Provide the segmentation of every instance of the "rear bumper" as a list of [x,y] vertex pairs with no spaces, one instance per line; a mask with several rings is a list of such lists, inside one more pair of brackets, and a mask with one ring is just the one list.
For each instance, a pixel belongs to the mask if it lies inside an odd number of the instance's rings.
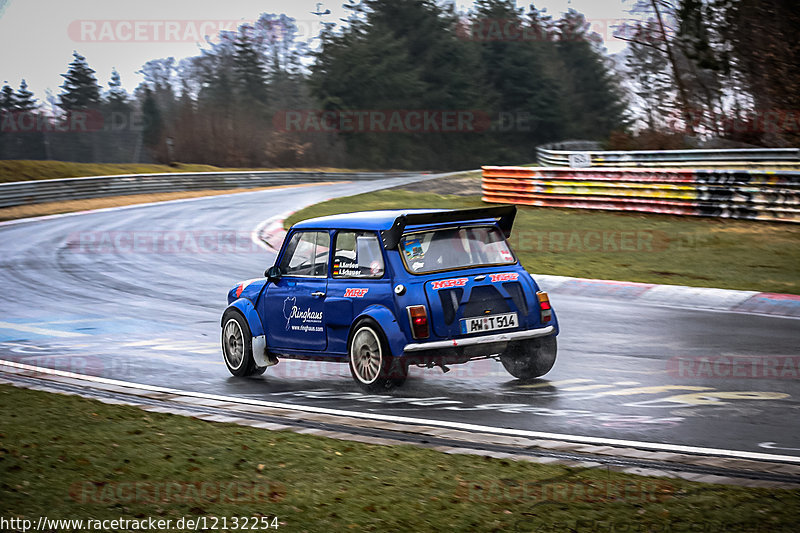
[[420,343],[407,344],[404,348],[404,353],[410,353],[435,350],[448,349],[486,344],[495,344],[546,336],[556,332],[553,325],[542,328],[504,333],[499,333],[475,337]]

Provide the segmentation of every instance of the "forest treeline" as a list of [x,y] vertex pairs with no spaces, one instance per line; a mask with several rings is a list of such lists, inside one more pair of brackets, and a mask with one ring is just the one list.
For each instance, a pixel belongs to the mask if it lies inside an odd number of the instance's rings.
[[76,51],[64,77],[61,93],[48,102],[39,101],[23,81],[17,90],[6,84],[0,92],[0,157],[53,159],[54,144],[67,138],[75,147],[67,151],[78,159],[121,162],[126,159],[200,163],[232,167],[333,166],[359,168],[455,169],[534,161],[536,145],[567,139],[597,140],[613,147],[638,148],[680,147],[698,138],[713,137],[748,143],[783,145],[797,141],[797,132],[784,126],[769,131],[757,122],[763,109],[792,113],[799,107],[796,39],[774,42],[796,30],[798,16],[781,10],[795,11],[783,0],[640,0],[639,21],[620,30],[630,46],[615,65],[603,49],[603,41],[583,15],[571,9],[557,20],[534,8],[520,9],[510,0],[477,0],[468,15],[456,12],[453,3],[430,0],[364,0],[347,4],[350,14],[344,24],[327,24],[311,42],[300,39],[295,21],[285,15],[263,14],[252,24],[221,32],[194,57],[153,59],[142,66],[143,82],[129,95],[115,70],[104,89],[87,59]]

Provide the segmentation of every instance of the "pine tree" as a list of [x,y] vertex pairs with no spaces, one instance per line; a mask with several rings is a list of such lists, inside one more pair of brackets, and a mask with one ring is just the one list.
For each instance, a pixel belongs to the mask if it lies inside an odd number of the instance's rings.
[[494,93],[494,104],[498,117],[495,136],[499,143],[498,162],[517,163],[535,157],[535,146],[550,141],[561,140],[564,129],[564,106],[558,84],[546,67],[546,58],[554,52],[549,41],[549,29],[543,16],[533,9],[525,21],[512,0],[478,0],[472,22],[480,31],[478,37],[486,78]]
[[0,91],[0,110],[7,111],[14,111],[18,109],[16,96],[12,87],[7,83],[9,82],[4,82],[5,84]]
[[626,124],[626,106],[616,80],[605,63],[605,59],[597,48],[596,37],[588,34],[589,25],[583,15],[571,9],[558,23],[560,31],[559,40],[556,44],[557,58],[562,66],[564,91],[569,103],[565,117],[569,128],[566,133],[569,137],[593,140],[604,140],[612,131],[623,128]]
[[144,86],[144,95],[142,105],[142,111],[144,123],[143,136],[143,141],[145,145],[152,149],[157,147],[161,140],[163,127],[163,123],[160,111],[153,94],[149,87]]
[[[457,21],[454,13],[430,0],[365,0],[359,7],[359,13],[341,33],[322,33],[323,43],[312,71],[311,81],[313,92],[327,110],[427,110],[431,112],[446,110],[486,110],[485,92],[480,74],[481,66],[477,50],[457,37]],[[407,168],[412,167],[443,168],[466,167],[477,164],[481,145],[485,143],[485,139],[473,131],[453,132],[439,132],[429,126],[426,131],[358,132],[343,135],[353,164],[365,166]]]
[[129,108],[129,98],[127,93],[122,85],[121,78],[117,69],[113,67],[110,80],[108,83],[109,89],[106,94],[105,97],[106,102],[112,110],[116,111]]
[[247,26],[242,26],[234,43],[235,50],[233,58],[234,85],[241,102],[257,102],[265,105],[267,99],[266,88],[266,78],[261,58],[249,34],[252,29]]
[[18,109],[25,111],[31,111],[37,108],[36,100],[33,96],[33,92],[28,89],[27,80],[23,79],[20,84],[20,86],[15,95],[15,97]]
[[74,60],[70,63],[68,72],[62,75],[65,79],[64,84],[60,87],[64,90],[60,95],[60,101],[59,105],[64,111],[77,110],[83,110],[94,107],[100,102],[100,88],[96,79],[94,70],[89,67],[85,57],[75,51],[73,54]]

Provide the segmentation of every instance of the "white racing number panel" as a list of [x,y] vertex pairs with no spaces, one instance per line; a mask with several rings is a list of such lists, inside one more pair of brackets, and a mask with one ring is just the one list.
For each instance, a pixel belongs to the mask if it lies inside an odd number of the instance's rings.
[[499,330],[509,329],[518,327],[518,320],[517,313],[508,313],[506,314],[492,315],[480,317],[461,319],[460,321],[462,334],[478,333]]

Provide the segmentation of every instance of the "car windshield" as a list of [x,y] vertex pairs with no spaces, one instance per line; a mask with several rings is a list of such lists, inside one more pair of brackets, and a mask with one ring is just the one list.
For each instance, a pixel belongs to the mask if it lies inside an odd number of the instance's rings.
[[404,235],[400,243],[400,248],[406,268],[411,272],[417,274],[470,267],[496,265],[514,264],[516,260],[502,234],[494,227],[469,227],[467,228],[453,228],[441,229]]

